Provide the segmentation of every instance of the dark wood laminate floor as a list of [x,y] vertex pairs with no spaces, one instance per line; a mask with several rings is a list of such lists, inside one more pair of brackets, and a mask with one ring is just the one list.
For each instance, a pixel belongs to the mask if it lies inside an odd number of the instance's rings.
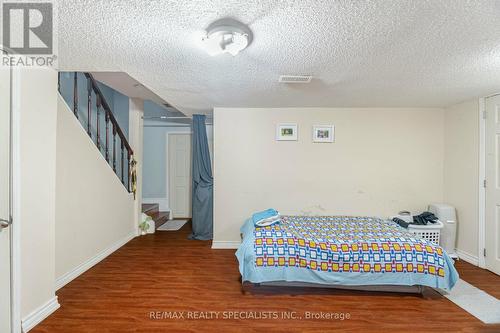
[[[185,238],[191,230],[188,223],[178,232],[160,232],[134,239],[109,257],[57,292],[61,308],[31,331],[35,333],[50,332],[100,332],[325,332],[329,331],[360,332],[500,332],[500,325],[486,325],[448,300],[432,292],[423,297],[415,295],[346,291],[336,291],[328,289],[286,288],[281,289],[261,287],[246,294],[242,293],[234,250],[210,250],[210,242],[189,241]],[[500,298],[500,276],[459,261],[457,266],[462,278],[495,296]],[[300,316],[303,320],[269,319],[222,319],[225,311],[248,312],[247,317],[256,311],[283,312]],[[318,313],[342,313],[351,315],[349,320],[315,319],[304,320],[307,311]],[[151,312],[183,312],[184,318],[151,319]],[[204,315],[209,318],[219,311],[219,319],[186,319],[189,311],[214,311]]]

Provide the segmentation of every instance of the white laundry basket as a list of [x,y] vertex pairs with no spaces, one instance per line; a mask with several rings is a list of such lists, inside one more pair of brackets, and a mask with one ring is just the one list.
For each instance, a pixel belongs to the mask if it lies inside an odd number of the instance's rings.
[[429,241],[439,246],[440,236],[440,232],[444,225],[438,219],[436,223],[429,223],[426,225],[414,225],[410,224],[408,227],[408,231],[414,234],[419,237]]
[[451,258],[458,258],[455,252],[455,247],[457,227],[457,220],[456,211],[454,207],[447,204],[439,203],[434,203],[429,205],[428,211],[433,213],[439,220],[443,222],[443,228],[441,231],[440,244]]

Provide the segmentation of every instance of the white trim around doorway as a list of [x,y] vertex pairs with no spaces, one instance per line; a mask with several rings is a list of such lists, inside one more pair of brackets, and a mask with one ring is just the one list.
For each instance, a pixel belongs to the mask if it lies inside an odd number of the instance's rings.
[[479,170],[478,209],[478,266],[482,268],[486,267],[484,254],[485,244],[485,217],[486,191],[485,187],[486,177],[486,156],[485,149],[486,127],[486,108],[485,103],[486,97],[479,98]]

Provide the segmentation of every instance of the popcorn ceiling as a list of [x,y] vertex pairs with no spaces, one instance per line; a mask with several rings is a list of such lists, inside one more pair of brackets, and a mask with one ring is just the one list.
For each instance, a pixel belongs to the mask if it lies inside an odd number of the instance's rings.
[[[59,2],[59,63],[62,70],[101,71],[124,71],[186,114],[211,112],[214,107],[297,107],[305,106],[356,107],[444,107],[472,98],[500,91],[500,1],[433,0],[429,1],[324,1],[312,0],[258,1],[218,0],[210,1],[67,0]],[[235,58],[226,54],[211,58],[197,43],[202,32],[210,23],[222,17],[233,17],[248,25],[255,35],[252,44]],[[314,75],[313,81],[306,85],[290,85],[277,83],[280,74]]]

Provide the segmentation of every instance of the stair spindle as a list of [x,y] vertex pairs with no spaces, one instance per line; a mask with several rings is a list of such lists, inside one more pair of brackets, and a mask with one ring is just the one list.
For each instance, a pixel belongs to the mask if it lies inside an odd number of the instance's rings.
[[114,172],[116,173],[116,136],[117,130],[116,132],[115,124],[113,124],[113,145],[112,149],[113,167]]
[[101,150],[100,133],[100,115],[101,99],[99,95],[96,95],[96,116],[97,120],[96,125],[96,144],[99,151]]
[[107,111],[105,109],[105,126],[106,130],[105,137],[105,158],[108,163],[109,163],[109,115]]
[[124,177],[124,147],[123,140],[121,140],[121,181],[125,186]]
[[92,138],[91,129],[91,110],[92,90],[91,83],[90,79],[87,78],[87,123],[87,131],[88,135]]
[[76,118],[78,119],[78,87],[77,85],[78,81],[77,77],[77,73],[75,71],[74,75],[74,79],[73,94],[74,94],[73,99],[73,111]]
[[127,150],[127,189],[129,193],[130,191],[131,184],[130,179],[130,173],[131,165],[130,167],[131,159],[131,155],[129,150]]

